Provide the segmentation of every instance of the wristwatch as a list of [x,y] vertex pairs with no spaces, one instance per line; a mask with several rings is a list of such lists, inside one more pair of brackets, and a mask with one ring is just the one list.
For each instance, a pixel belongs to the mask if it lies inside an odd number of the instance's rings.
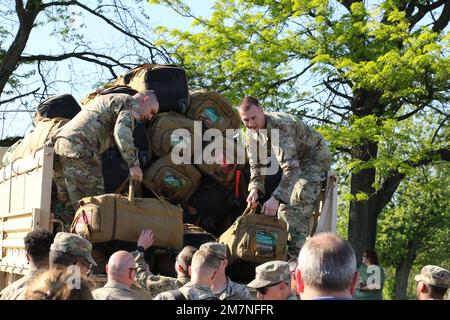
[[144,253],[145,251],[145,250],[143,246],[137,246],[136,250],[139,252]]

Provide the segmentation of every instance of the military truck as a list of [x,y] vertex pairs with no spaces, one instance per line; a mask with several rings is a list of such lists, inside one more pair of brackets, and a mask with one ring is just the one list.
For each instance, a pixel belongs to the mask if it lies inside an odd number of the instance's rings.
[[[51,204],[54,148],[44,146],[32,154],[19,159],[7,166],[0,169],[0,290],[29,272],[29,266],[26,259],[23,239],[28,232],[41,228],[49,230],[55,233],[64,230],[64,225],[62,221],[57,219],[51,211]],[[321,200],[318,204],[316,214],[311,220],[311,235],[318,231],[336,231],[337,180],[336,175],[330,172],[321,194]],[[176,255],[172,253],[168,255],[160,254],[159,263],[168,266],[172,266],[171,260]],[[104,270],[93,274],[93,278],[99,285],[105,282]],[[325,211],[326,215],[322,214],[319,220],[319,215]],[[5,153],[5,147],[0,152]],[[106,261],[102,261],[103,266]]]

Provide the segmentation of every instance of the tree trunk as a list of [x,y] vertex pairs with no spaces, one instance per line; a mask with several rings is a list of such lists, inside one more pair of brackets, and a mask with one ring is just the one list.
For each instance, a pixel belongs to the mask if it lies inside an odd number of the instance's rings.
[[[351,194],[355,195],[360,192],[369,195],[369,199],[365,201],[352,201],[350,204],[348,230],[348,238],[355,251],[357,261],[360,261],[362,253],[366,250],[375,248],[378,213],[372,197],[375,191],[373,187],[376,172],[374,168],[362,170],[357,173],[352,174],[351,179]],[[376,157],[378,147],[377,143],[369,143],[357,149],[353,150],[353,156],[361,160],[367,161],[372,157]]]
[[416,247],[414,243],[413,243],[408,246],[408,250],[406,254],[396,267],[395,274],[395,282],[394,286],[395,294],[395,300],[407,300],[407,295],[408,281],[412,266],[416,256]]
[[24,50],[27,43],[36,18],[41,9],[41,1],[28,1],[26,8],[22,8],[19,3],[17,3],[16,12],[19,18],[20,25],[14,40],[4,55],[0,63],[0,97],[10,77],[18,65],[19,60]]

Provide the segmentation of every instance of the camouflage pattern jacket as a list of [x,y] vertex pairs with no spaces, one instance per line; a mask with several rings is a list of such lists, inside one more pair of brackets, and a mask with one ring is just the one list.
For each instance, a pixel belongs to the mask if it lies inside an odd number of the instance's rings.
[[226,287],[222,292],[218,293],[215,294],[216,297],[221,300],[254,300],[251,294],[246,286],[241,284],[236,283],[232,281],[227,277],[228,282]]
[[136,286],[142,290],[143,290],[153,298],[157,296],[158,294],[166,291],[173,290],[180,288],[189,282],[191,280],[188,278],[178,279],[176,278],[158,275],[155,275],[146,269],[146,265],[144,257],[144,253],[136,251],[132,252],[132,254],[135,258],[137,268],[135,280]]
[[134,119],[139,117],[140,108],[137,100],[133,97],[126,94],[110,94],[99,96],[86,105],[78,114],[61,129],[54,140],[55,153],[70,158],[89,158],[98,157],[115,143],[117,144],[123,158],[129,167],[138,166],[137,148],[134,145],[133,135],[134,125]]
[[[185,296],[186,300],[196,300],[217,299],[213,293],[210,288],[210,287],[192,283],[191,281],[185,285],[178,290]],[[174,295],[169,292],[164,292],[157,295],[154,300],[176,300]]]
[[[248,189],[249,191],[255,188],[264,194],[264,176],[261,172],[261,169],[264,165],[257,161],[258,157],[254,152],[259,149],[250,147],[251,145],[260,144],[267,144],[267,150],[271,150],[278,162],[283,172],[281,181],[272,195],[280,200],[284,203],[289,203],[291,194],[295,184],[300,178],[306,178],[310,181],[322,181],[326,179],[326,172],[330,169],[331,157],[328,147],[321,134],[301,121],[286,113],[265,113],[266,119],[267,135],[262,133],[258,134],[253,130],[246,130],[246,134],[245,141],[251,168],[251,177]],[[279,141],[271,141],[271,137],[278,131]]]

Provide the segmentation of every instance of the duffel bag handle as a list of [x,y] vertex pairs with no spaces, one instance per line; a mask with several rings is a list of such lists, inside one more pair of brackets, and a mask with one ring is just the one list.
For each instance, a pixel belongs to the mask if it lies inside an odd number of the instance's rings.
[[133,179],[129,178],[129,185],[128,200],[130,203],[134,205],[135,203],[134,185],[134,183]]
[[243,215],[252,214],[256,214],[256,210],[260,204],[261,203],[257,202],[257,205],[253,206],[253,208],[250,202],[244,211],[242,215],[245,216]]

